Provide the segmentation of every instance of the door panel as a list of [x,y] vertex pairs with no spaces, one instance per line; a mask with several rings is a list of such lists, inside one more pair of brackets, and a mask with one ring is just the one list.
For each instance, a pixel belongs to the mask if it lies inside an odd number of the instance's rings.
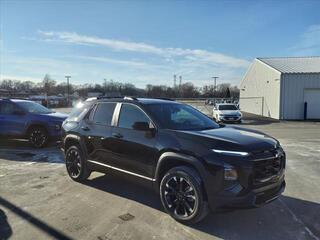
[[124,170],[148,177],[153,177],[155,159],[157,152],[156,147],[156,135],[150,131],[144,131],[132,129],[135,122],[151,122],[150,118],[138,107],[132,104],[126,103],[122,103],[120,111],[117,126],[112,128],[112,139],[108,143],[109,150],[111,147],[114,157],[114,166]]
[[107,143],[111,136],[111,126],[99,125],[91,123],[83,123],[81,133],[82,136],[84,136],[85,143],[87,150],[88,154],[88,158],[91,160],[104,163],[109,163],[104,159],[110,159],[112,158],[112,154],[110,150],[107,148],[108,144]]
[[[133,130],[134,129],[127,129],[116,127],[114,127],[112,131],[113,135],[112,140],[107,144],[112,151],[114,155],[114,166],[128,171],[148,177],[153,177],[155,160],[156,155],[157,151],[155,147],[156,143],[156,136],[149,132]],[[121,137],[117,137],[118,133]]]
[[113,163],[113,155],[109,147],[109,142],[111,138],[112,128],[111,124],[113,119],[114,111],[116,103],[98,103],[95,107],[91,112],[89,118],[83,121],[81,128],[81,133],[84,138],[88,154],[89,160],[91,160],[107,164]]
[[0,103],[0,134],[5,135],[16,136],[20,136],[24,134],[24,132],[26,125],[26,114],[24,115],[18,115],[14,113],[17,111],[22,112],[22,110],[14,104],[10,102],[4,102]]

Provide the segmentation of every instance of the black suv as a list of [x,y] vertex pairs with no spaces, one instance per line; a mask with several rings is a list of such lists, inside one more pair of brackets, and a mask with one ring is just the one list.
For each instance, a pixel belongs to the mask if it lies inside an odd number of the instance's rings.
[[126,97],[122,99],[90,99],[78,105],[63,124],[64,135],[63,148],[65,153],[66,165],[68,173],[73,180],[80,181],[87,179],[92,171],[106,172],[115,171],[133,176],[150,182],[159,193],[164,209],[175,219],[184,223],[196,223],[205,217],[209,209],[213,210],[219,207],[250,207],[259,206],[274,200],[284,191],[285,185],[284,175],[285,163],[285,154],[278,141],[271,137],[258,131],[235,127],[231,127],[218,124],[202,113],[188,105],[169,100],[160,99],[132,98]]

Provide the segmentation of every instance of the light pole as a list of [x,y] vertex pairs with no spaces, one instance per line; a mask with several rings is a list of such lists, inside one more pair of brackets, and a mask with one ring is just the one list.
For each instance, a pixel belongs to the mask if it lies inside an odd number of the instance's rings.
[[219,77],[213,76],[215,77],[211,77],[214,79],[214,97],[216,97],[216,82]]
[[69,95],[70,97],[70,93],[69,80],[71,77],[72,76],[66,75],[65,77],[67,80],[67,105],[69,106],[70,102]]
[[108,79],[104,78],[104,94],[106,97],[107,87],[107,80]]

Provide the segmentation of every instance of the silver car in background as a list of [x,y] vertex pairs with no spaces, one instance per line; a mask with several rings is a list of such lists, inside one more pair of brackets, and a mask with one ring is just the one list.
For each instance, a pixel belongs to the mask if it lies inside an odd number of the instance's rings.
[[218,122],[232,122],[241,123],[242,119],[242,114],[236,104],[226,103],[219,103],[221,104],[216,104],[213,108],[213,118]]

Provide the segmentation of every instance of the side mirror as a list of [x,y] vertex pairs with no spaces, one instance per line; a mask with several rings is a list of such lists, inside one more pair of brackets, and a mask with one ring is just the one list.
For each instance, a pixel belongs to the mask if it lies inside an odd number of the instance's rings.
[[133,124],[133,128],[134,130],[143,131],[148,131],[152,129],[151,127],[150,129],[150,126],[148,122],[136,122]]

